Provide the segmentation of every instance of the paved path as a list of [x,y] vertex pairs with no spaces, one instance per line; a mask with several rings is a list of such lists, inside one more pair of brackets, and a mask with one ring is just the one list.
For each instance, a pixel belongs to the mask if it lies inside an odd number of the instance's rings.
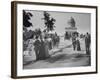
[[30,60],[28,64],[26,65],[24,65],[24,69],[28,69],[43,68],[48,68],[63,67],[69,67],[82,66],[86,66],[90,65],[90,56],[87,56],[85,53],[85,49],[84,40],[80,40],[81,44],[81,49],[83,50],[79,51],[73,51],[72,44],[71,46],[71,41],[66,41],[68,40],[64,41],[61,41],[61,45],[60,43],[58,50],[57,48],[54,49],[50,52],[51,56],[51,57],[45,60],[41,60],[36,62],[35,63],[33,57],[31,61],[31,58],[29,58]]
[[[49,51],[50,56],[51,55],[55,55],[54,54],[60,51],[64,48],[66,47],[66,48],[70,46],[71,46],[71,41],[65,40],[67,41],[61,41],[58,48],[56,47],[53,49]],[[31,63],[31,61],[35,61],[36,60],[35,51],[34,53],[34,48],[32,46],[32,50],[29,54],[29,51],[26,51],[25,55],[26,54],[24,57],[24,62],[23,60],[24,64]],[[67,43],[67,44],[66,45],[66,43]]]

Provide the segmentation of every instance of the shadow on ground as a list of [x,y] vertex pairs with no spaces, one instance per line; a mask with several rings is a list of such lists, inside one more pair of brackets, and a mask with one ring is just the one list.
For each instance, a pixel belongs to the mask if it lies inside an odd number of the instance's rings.
[[67,60],[65,61],[75,62],[81,60],[83,58],[88,58],[90,57],[84,54],[70,54],[72,55],[66,54],[68,55],[64,54],[59,54],[54,56],[53,56],[48,59],[44,60],[47,62],[51,63],[55,63],[57,61],[63,61]]
[[[69,48],[73,45],[68,45],[70,46],[67,46],[58,50],[58,51],[53,52],[53,54],[51,55],[52,56],[44,60],[39,60],[37,61],[33,60],[35,61],[31,61],[25,62],[27,63],[23,65],[28,65],[37,63],[37,62],[41,61],[49,63],[55,63],[60,61],[64,63],[67,62],[65,63],[69,62],[71,63],[75,62],[79,62],[81,60],[87,59],[87,63],[86,61],[87,64],[85,65],[91,65],[91,58],[90,60],[91,56],[85,54],[79,53],[68,54],[66,53],[61,54],[61,52],[64,50],[62,49]],[[59,53],[60,53],[60,54],[59,55]]]

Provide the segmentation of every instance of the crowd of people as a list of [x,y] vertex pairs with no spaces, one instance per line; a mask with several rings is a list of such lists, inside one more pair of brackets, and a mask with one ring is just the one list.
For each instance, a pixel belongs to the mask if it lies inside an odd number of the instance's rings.
[[41,36],[39,41],[39,36],[36,36],[36,39],[34,43],[34,48],[36,56],[36,60],[42,59],[46,59],[46,58],[50,57],[49,52],[48,42],[47,37],[44,37],[44,41],[42,37]]
[[45,36],[46,37],[40,36],[36,36],[35,39],[33,46],[34,44],[34,48],[36,56],[36,60],[42,60],[50,57],[49,51],[55,47],[58,47],[59,43],[59,39],[61,39],[56,35],[55,35],[51,37]]
[[81,51],[80,42],[78,35],[72,35],[72,40],[73,50]]
[[[72,39],[73,50],[81,51],[80,40],[78,35],[74,35],[73,34]],[[91,38],[89,33],[87,32],[84,38],[85,44],[85,46],[86,54],[90,54],[90,50]]]
[[[50,57],[50,52],[49,54],[50,50],[51,50],[56,47],[57,49],[59,47],[60,39],[60,38],[56,33],[55,35],[41,36],[43,35],[37,36],[35,37],[34,42],[32,42],[28,50],[30,50],[32,53],[31,48],[34,48],[35,53],[36,57],[36,60],[42,60],[46,59]],[[78,35],[72,35],[72,42],[74,52],[75,50],[80,51],[81,51],[80,39]],[[90,48],[91,38],[89,33],[86,33],[85,37],[83,38],[85,42],[85,46],[86,54],[90,54]],[[31,43],[27,43],[29,47],[29,45]],[[29,40],[28,42],[30,42]],[[33,46],[35,47],[32,47]]]

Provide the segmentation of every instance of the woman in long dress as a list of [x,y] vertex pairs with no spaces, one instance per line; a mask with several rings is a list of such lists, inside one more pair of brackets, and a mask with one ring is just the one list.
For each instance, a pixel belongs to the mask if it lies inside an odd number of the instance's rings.
[[77,38],[76,41],[77,47],[77,51],[81,51],[81,48],[79,38]]
[[49,58],[50,57],[49,50],[49,43],[46,36],[45,38],[44,36],[44,41],[45,53],[45,58]]
[[43,40],[42,35],[40,38],[41,44],[40,42],[40,46],[39,59],[41,60],[45,59],[46,55],[45,54],[45,44]]

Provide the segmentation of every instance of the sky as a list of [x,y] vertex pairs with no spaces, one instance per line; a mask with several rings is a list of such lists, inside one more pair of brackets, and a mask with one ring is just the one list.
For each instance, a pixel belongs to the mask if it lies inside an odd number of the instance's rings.
[[[68,21],[69,21],[71,17],[73,17],[76,23],[77,31],[80,33],[84,33],[88,32],[91,33],[91,14],[89,13],[82,13],[68,12],[60,12],[46,11],[51,15],[49,16],[55,19],[56,19],[55,25],[56,27],[55,26],[55,30],[59,35],[63,35],[65,32],[65,27],[66,27],[70,26],[68,25]],[[33,30],[37,28],[40,28],[41,30],[45,29],[44,20],[41,18],[44,18],[43,13],[43,11],[38,11],[30,10],[26,10],[26,12],[29,12],[33,14],[33,18],[32,16],[30,21],[33,25],[34,26],[30,28]]]

